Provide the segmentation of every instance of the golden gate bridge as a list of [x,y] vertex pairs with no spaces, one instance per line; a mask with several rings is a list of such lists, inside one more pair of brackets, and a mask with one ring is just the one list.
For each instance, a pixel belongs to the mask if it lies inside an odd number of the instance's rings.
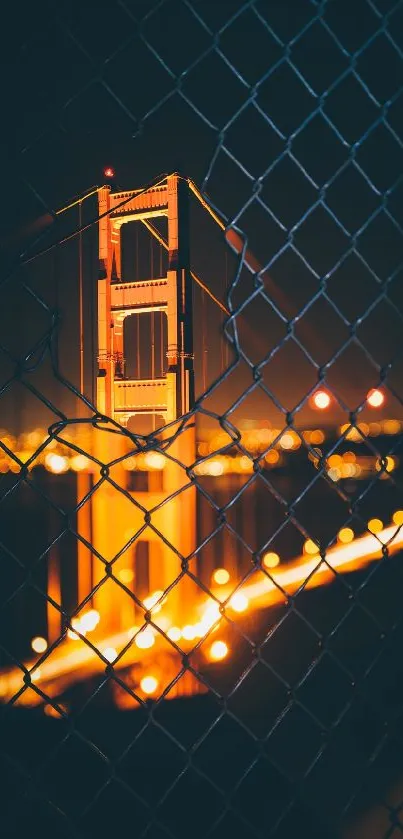
[[[399,514],[391,526],[382,526],[358,538],[350,535],[322,555],[313,542],[303,554],[283,568],[276,553],[268,553],[259,570],[240,581],[230,556],[226,558],[225,568],[215,570],[210,588],[196,585],[195,574],[189,571],[198,546],[196,486],[191,476],[212,460],[211,454],[197,458],[194,414],[194,398],[192,282],[196,282],[227,315],[231,313],[190,267],[188,200],[190,191],[224,231],[224,223],[192,182],[174,173],[146,189],[112,192],[110,185],[98,188],[99,265],[97,319],[98,340],[95,415],[85,450],[78,438],[75,457],[86,457],[88,467],[77,468],[77,607],[67,624],[60,603],[60,567],[49,560],[47,581],[48,621],[46,638],[38,636],[31,642],[36,658],[0,672],[0,699],[27,705],[42,704],[48,696],[57,715],[58,699],[71,684],[113,670],[136,668],[134,691],[138,697],[158,696],[175,677],[182,655],[201,648],[208,660],[219,663],[232,654],[221,634],[223,623],[236,620],[243,614],[279,603],[302,587],[313,588],[331,582],[336,572],[348,573],[380,558],[385,544],[390,554],[401,550],[403,542]],[[148,378],[127,377],[125,353],[131,316],[161,314],[160,341],[166,334],[166,368]],[[165,276],[151,276],[145,281],[122,281],[122,226],[130,222],[141,223],[167,253],[167,271]],[[148,488],[131,489],[128,459],[149,457]],[[235,231],[226,231],[226,240],[254,274],[262,268]],[[146,559],[149,591],[143,592],[138,585],[135,555],[128,561],[129,550],[140,547]],[[154,430],[147,438],[135,432],[137,419],[151,416]],[[189,695],[203,689],[198,680],[183,673],[182,692]],[[80,389],[83,393],[83,309],[80,297]],[[272,296],[293,316],[289,301],[283,301],[281,292],[273,283]],[[154,222],[161,217],[167,220],[167,239]],[[52,438],[63,441],[62,428]]]

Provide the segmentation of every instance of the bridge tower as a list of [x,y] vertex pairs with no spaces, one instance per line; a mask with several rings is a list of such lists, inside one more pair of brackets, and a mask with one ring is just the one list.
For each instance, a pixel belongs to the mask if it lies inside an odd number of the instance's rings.
[[[149,471],[147,488],[137,492],[130,489],[130,474],[119,460],[127,450],[127,438],[120,434],[97,430],[94,436],[94,455],[103,464],[110,464],[106,479],[79,512],[78,530],[94,548],[93,554],[79,541],[78,597],[81,602],[91,589],[101,583],[93,599],[94,606],[99,610],[104,631],[118,631],[134,623],[137,613],[132,600],[114,580],[105,579],[105,567],[100,557],[112,564],[113,575],[119,578],[119,568],[132,569],[133,579],[125,585],[142,598],[146,594],[138,589],[136,553],[141,543],[148,564],[149,592],[167,589],[181,573],[181,560],[194,550],[196,539],[196,509],[195,488],[190,483],[182,464],[189,467],[196,459],[194,421],[189,421],[171,443],[167,441],[179,428],[177,421],[192,409],[194,397],[192,291],[189,256],[188,184],[176,173],[149,189],[112,192],[110,186],[104,186],[98,191],[99,213],[98,345],[98,372],[96,380],[96,407],[100,414],[126,427],[131,417],[142,415],[162,416],[165,429],[159,437],[167,457],[157,486],[156,475]],[[152,229],[150,220],[162,216],[167,218],[168,240],[168,267],[166,277],[149,277],[146,281],[122,282],[121,225],[130,222],[142,222]],[[167,350],[166,369],[160,378],[127,379],[125,367],[124,325],[126,317],[158,311],[165,313],[167,326]],[[184,576],[169,594],[169,610],[173,619],[183,622],[189,603],[189,580]],[[131,545],[122,552],[123,545],[131,540]],[[128,328],[125,341],[131,341]]]

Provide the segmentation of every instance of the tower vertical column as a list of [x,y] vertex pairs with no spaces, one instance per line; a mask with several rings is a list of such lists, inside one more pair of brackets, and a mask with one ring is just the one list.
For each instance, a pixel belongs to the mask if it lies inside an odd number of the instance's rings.
[[[168,379],[171,378],[171,395],[174,418],[178,419],[189,413],[194,403],[193,337],[192,308],[192,282],[190,273],[188,184],[176,174],[168,176],[168,369]],[[184,468],[194,463],[196,455],[195,426],[188,425],[169,448],[169,452],[179,463],[168,461],[164,471],[164,491],[169,495],[183,490],[166,504],[169,539],[184,559],[189,556],[196,547],[196,495],[194,486],[184,488],[190,483]],[[192,605],[191,579],[185,576],[170,595],[178,622],[183,623],[191,617]],[[175,576],[174,569],[178,569],[178,561],[173,559],[172,552],[165,550],[164,575],[164,584],[169,585]]]

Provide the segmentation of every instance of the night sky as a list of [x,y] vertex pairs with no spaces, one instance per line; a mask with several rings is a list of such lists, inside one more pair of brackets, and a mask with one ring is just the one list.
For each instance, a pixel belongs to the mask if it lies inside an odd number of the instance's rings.
[[[3,187],[2,272],[5,277],[21,250],[14,237],[25,225],[65,204],[72,197],[101,182],[104,165],[114,165],[119,188],[140,188],[162,173],[177,170],[196,181],[224,217],[247,237],[249,246],[265,271],[258,278],[241,266],[212,222],[192,202],[192,267],[222,300],[237,277],[228,298],[233,312],[253,298],[228,327],[243,357],[226,381],[202,404],[221,414],[258,378],[263,384],[231,414],[234,423],[252,417],[282,425],[320,375],[339,401],[325,421],[344,422],[386,374],[389,386],[384,415],[401,417],[403,363],[401,358],[402,264],[403,6],[388,0],[354,0],[354,15],[346,0],[261,0],[255,3],[228,0],[83,2],[39,3],[9,10],[10,22],[2,50],[2,183]],[[61,310],[59,356],[61,371],[76,385],[78,381],[77,286],[77,239],[15,272],[2,290],[0,369],[2,383],[15,373],[15,362],[49,331],[52,308]],[[234,358],[233,350],[220,339],[222,315],[195,289],[195,358],[197,394]],[[2,423],[22,432],[55,417],[16,381],[2,398]],[[84,237],[86,333],[86,355],[91,355],[96,275],[97,238],[95,226]],[[76,406],[67,388],[55,383],[47,354],[28,380],[70,415]],[[33,253],[62,237],[77,226],[77,212],[70,212],[30,249]],[[307,406],[295,412],[295,425],[317,424],[323,420]],[[124,275],[133,271],[133,244],[125,244]],[[84,221],[96,217],[96,202],[85,203]],[[91,397],[91,364],[86,360],[86,392]],[[40,296],[36,299],[22,286],[24,282]],[[151,255],[145,242],[142,266]],[[202,337],[203,325],[208,323],[207,340]]]

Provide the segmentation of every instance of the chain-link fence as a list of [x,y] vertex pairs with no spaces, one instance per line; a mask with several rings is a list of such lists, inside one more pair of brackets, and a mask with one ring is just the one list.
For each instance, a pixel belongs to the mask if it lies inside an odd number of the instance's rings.
[[[394,839],[403,832],[402,683],[401,647],[403,363],[402,315],[403,3],[399,0],[119,0],[35,5],[13,8],[2,47],[3,85],[0,389],[0,576],[1,836],[98,837],[114,833],[143,837],[329,837]],[[109,359],[98,346],[100,265],[99,187],[104,176],[124,206],[123,190],[148,189],[174,171],[189,185],[195,394],[187,414],[168,421],[164,409],[121,421],[100,406],[100,381],[110,361],[120,386],[166,380],[170,352],[162,308],[131,310],[120,351]],[[166,221],[145,216],[122,232],[121,265],[111,285],[164,283],[169,267]]]

